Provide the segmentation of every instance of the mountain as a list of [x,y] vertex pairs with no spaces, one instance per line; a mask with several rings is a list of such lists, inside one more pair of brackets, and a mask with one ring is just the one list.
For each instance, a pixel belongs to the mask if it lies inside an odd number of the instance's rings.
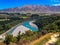
[[47,6],[35,5],[26,5],[28,6],[19,7],[11,8],[0,10],[0,12],[10,12],[10,13],[14,12],[18,13],[19,12],[60,12],[60,6]]

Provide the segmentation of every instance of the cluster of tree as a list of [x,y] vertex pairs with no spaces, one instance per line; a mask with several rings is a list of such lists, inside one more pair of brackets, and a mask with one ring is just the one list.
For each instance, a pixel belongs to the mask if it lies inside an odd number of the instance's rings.
[[27,44],[31,42],[32,41],[36,40],[37,39],[41,36],[41,33],[37,32],[33,32],[29,30],[30,31],[26,31],[26,33],[21,35],[20,36],[20,31],[16,37],[15,37],[12,35],[7,35],[4,41],[5,44],[8,45],[12,43],[14,43],[12,45],[14,44],[21,45]]
[[22,22],[21,20],[11,20],[7,21],[0,21],[0,34],[1,34],[8,30],[14,26]]
[[47,32],[60,32],[60,20],[56,20],[58,21],[54,21],[53,23],[49,24],[44,27],[43,26],[43,30],[47,30]]
[[39,19],[39,15],[37,14],[32,14],[30,17],[33,19]]
[[44,33],[45,34],[51,32],[60,32],[60,16],[40,16],[40,18],[35,22],[34,23],[39,27],[39,31]]
[[38,20],[35,21],[37,22],[33,22],[39,27],[39,31],[40,30],[47,25],[52,23],[57,20],[60,20],[60,16],[40,16]]

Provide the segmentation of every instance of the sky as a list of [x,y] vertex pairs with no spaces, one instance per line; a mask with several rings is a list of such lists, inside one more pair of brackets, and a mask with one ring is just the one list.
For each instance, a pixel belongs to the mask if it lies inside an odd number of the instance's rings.
[[21,7],[27,5],[45,5],[56,6],[60,6],[60,0],[0,0],[0,9],[12,8],[17,7]]

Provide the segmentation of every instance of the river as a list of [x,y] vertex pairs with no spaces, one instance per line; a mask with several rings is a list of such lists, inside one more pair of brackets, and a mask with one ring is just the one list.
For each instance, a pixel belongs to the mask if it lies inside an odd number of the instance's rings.
[[34,32],[34,31],[38,31],[38,27],[34,24],[33,25],[34,20],[32,21],[26,21],[22,23],[18,24],[10,29],[6,32],[1,35],[5,35],[7,32],[7,34],[11,34],[16,35],[20,30],[21,32],[22,33],[26,33],[24,32],[30,30]]

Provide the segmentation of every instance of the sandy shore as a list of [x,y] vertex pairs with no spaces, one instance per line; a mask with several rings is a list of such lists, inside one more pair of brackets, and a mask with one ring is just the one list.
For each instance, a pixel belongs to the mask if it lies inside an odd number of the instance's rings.
[[30,30],[30,29],[22,25],[21,25],[17,27],[12,33],[13,36],[18,36],[16,35],[20,32],[18,31],[22,32],[20,34],[24,33],[29,30]]

